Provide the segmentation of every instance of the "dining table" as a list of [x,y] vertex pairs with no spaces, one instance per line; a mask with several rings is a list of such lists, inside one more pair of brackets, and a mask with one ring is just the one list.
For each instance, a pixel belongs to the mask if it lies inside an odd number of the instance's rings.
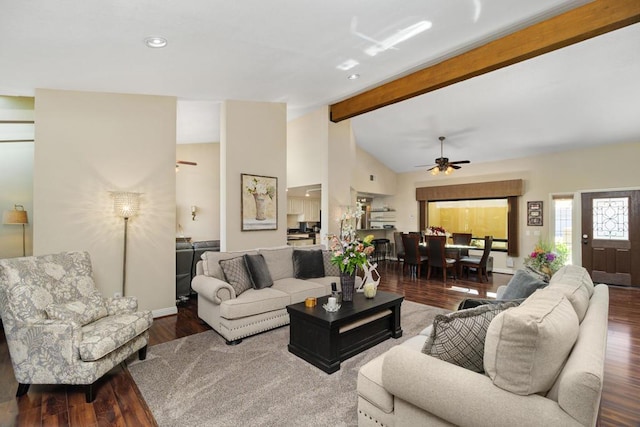
[[[447,258],[456,259],[456,273],[457,277],[461,277],[462,272],[458,261],[462,258],[461,253],[465,250],[481,250],[483,249],[475,245],[453,244],[445,244],[445,251]],[[428,243],[424,242],[420,242],[420,253],[424,255],[429,256]]]

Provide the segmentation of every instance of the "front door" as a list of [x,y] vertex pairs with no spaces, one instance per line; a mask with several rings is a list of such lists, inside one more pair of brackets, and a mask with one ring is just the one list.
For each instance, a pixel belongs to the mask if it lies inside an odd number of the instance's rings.
[[589,271],[594,282],[628,286],[640,287],[640,191],[636,190],[582,193],[582,265]]

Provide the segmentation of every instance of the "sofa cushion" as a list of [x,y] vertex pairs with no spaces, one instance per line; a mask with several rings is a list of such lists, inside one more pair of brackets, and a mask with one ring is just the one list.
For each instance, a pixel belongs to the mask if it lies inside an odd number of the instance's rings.
[[256,254],[252,255],[244,254],[244,261],[251,280],[252,285],[254,289],[260,289],[272,286],[273,282],[266,263],[262,254]]
[[291,278],[281,279],[274,282],[273,288],[283,292],[290,296],[290,304],[302,302],[308,297],[314,297],[318,298],[327,294],[326,287],[322,284],[313,282],[312,280],[306,280]]
[[224,252],[205,251],[201,256],[204,275],[217,278],[217,279],[225,281],[225,277],[219,263],[219,261],[233,258],[247,254],[254,254],[258,252],[254,251],[225,252]]
[[525,395],[544,393],[550,389],[561,370],[577,338],[579,330],[578,318],[571,304],[561,292],[548,288],[537,291],[519,306],[498,314],[491,323],[488,329],[485,342],[484,369],[496,386],[516,394]]
[[505,291],[501,296],[501,299],[507,300],[525,298],[529,297],[534,292],[538,289],[546,287],[548,283],[540,279],[540,278],[529,273],[525,270],[519,269],[516,272],[509,282]]
[[476,372],[484,372],[483,360],[485,339],[488,327],[495,316],[506,309],[518,306],[519,302],[508,302],[499,304],[488,304],[469,309],[454,312],[444,315],[435,315],[433,326],[429,337],[425,342],[421,352]]
[[121,314],[112,316],[104,317],[94,322],[88,324],[82,328],[82,340],[79,346],[79,350],[80,356],[83,361],[95,361],[105,356],[111,352],[117,349],[132,339],[146,331],[151,325],[153,321],[153,317],[150,311],[138,311],[140,312]]
[[290,278],[294,277],[293,262],[292,257],[293,251],[293,247],[289,246],[276,248],[260,249],[259,251],[263,256],[270,272],[271,276],[274,281],[285,278]]
[[566,265],[562,267],[551,277],[550,284],[561,282],[566,283],[580,282],[588,292],[590,299],[594,292],[594,284],[588,272],[584,267],[573,265]]
[[325,276],[335,276],[340,277],[340,270],[338,265],[331,263],[331,259],[333,256],[333,252],[329,250],[323,250],[323,258],[324,272]]
[[254,289],[249,289],[238,298],[223,301],[220,305],[220,317],[227,319],[237,319],[283,309],[290,304],[290,296],[286,293],[276,289],[272,286],[258,290]]
[[107,307],[102,297],[96,297],[85,298],[62,304],[51,304],[46,307],[47,316],[51,319],[70,321],[74,321],[82,326],[95,321],[108,315]]
[[245,265],[244,258],[242,255],[237,257],[220,261],[220,266],[224,274],[226,280],[234,289],[237,297],[245,291],[252,288],[252,284],[251,279]]
[[293,250],[293,257],[294,277],[300,279],[311,279],[325,276],[323,256],[321,250]]
[[581,282],[574,281],[572,282],[556,282],[549,285],[549,289],[553,289],[562,292],[569,301],[570,302],[578,317],[580,324],[584,318],[589,307],[589,293],[587,289]]
[[392,413],[394,408],[394,396],[385,389],[382,383],[382,366],[384,359],[384,354],[379,356],[362,366],[358,371],[357,384],[357,389],[358,395],[366,400],[384,412],[388,414]]

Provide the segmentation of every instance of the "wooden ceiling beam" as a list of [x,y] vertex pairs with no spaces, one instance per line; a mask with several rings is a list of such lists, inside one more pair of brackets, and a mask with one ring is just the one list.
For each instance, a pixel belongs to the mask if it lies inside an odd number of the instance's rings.
[[337,122],[395,103],[445,87],[570,45],[640,22],[640,0],[596,0],[592,2],[533,25],[424,69],[420,70],[334,104],[330,106],[330,121]]

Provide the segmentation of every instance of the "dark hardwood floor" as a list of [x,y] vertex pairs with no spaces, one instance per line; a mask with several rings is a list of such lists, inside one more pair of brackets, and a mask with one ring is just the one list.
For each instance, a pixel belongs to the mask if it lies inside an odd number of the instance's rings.
[[[26,396],[15,398],[17,384],[14,377],[3,330],[0,337],[0,426],[155,426],[155,420],[125,366],[116,367],[100,380],[96,388],[96,400],[91,404],[85,403],[83,388],[74,386],[32,385]],[[640,298],[640,290],[615,287],[610,287],[610,304],[607,351],[605,369],[605,383],[598,425],[603,426],[640,426]],[[379,268],[382,278],[380,289],[403,294],[407,300],[454,310],[463,298],[486,297],[488,292],[493,292],[499,286],[507,283],[511,276],[502,274],[492,274],[489,283],[478,283],[474,277],[464,280],[448,280],[446,285],[437,277],[429,281],[422,279],[413,279],[402,275],[392,262]],[[211,329],[206,325],[202,324],[197,317],[196,300],[192,299],[186,305],[179,307],[178,314],[155,320],[150,332],[150,346]]]

